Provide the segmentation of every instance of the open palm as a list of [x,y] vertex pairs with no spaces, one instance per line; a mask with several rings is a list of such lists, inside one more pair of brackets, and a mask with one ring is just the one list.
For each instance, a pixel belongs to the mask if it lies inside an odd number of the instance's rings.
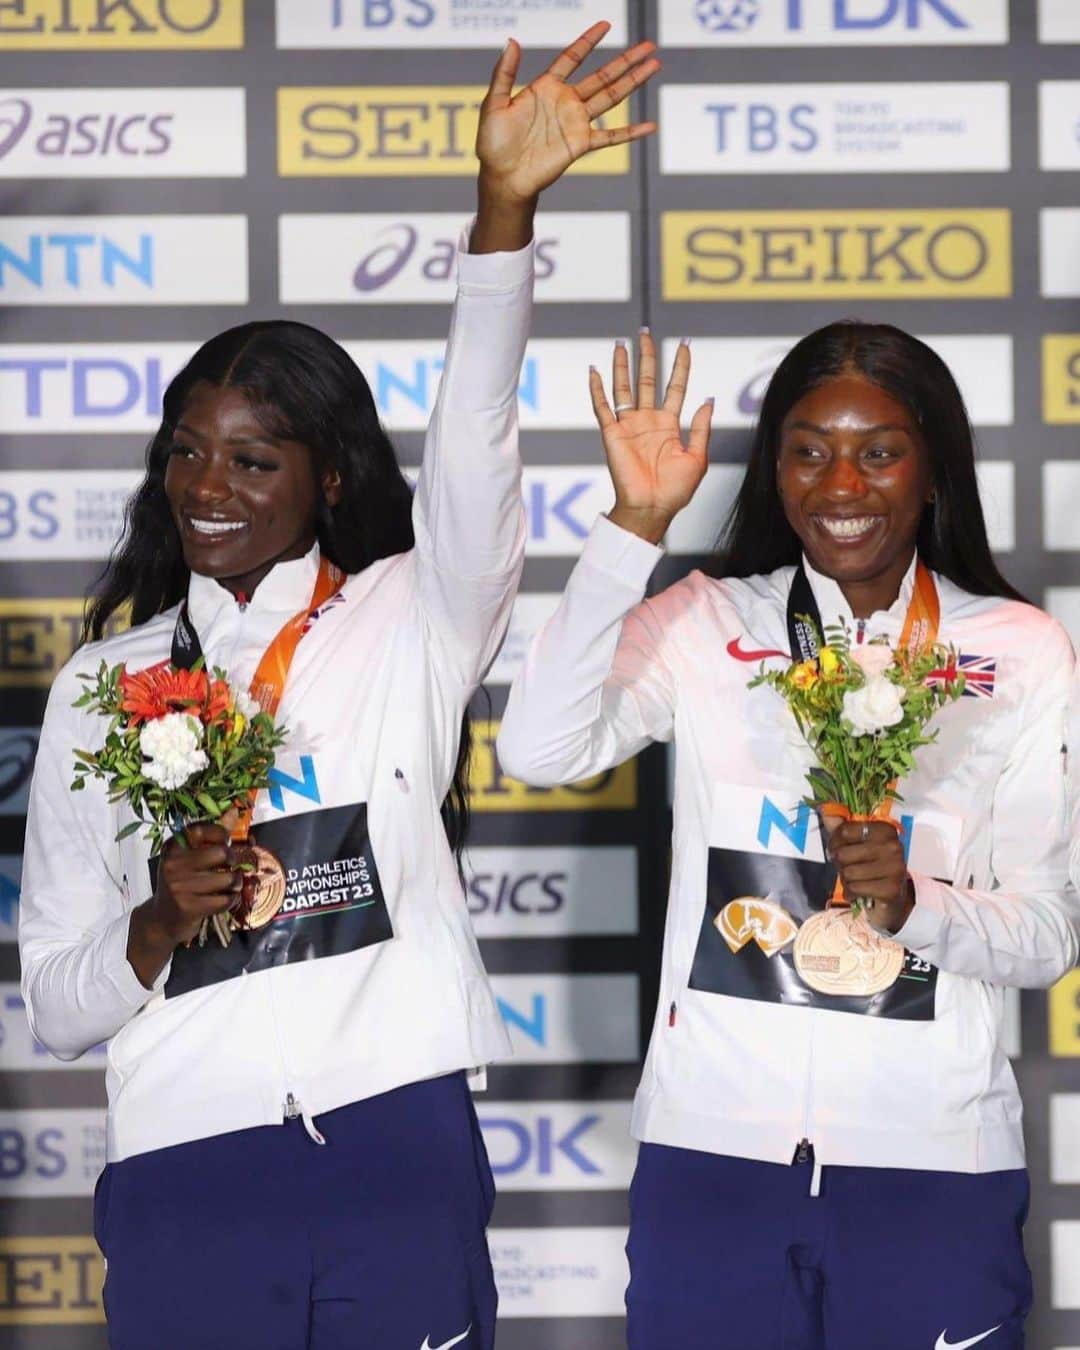
[[681,342],[662,403],[656,407],[656,356],[652,337],[644,330],[640,339],[636,397],[631,388],[628,348],[622,342],[616,346],[613,363],[614,411],[608,402],[599,371],[590,371],[590,390],[616,495],[612,518],[646,537],[660,539],[673,517],[691,500],[708,466],[708,443],[713,404],[709,399],[695,412],[685,442],[680,427],[680,416],[685,398],[690,367],[690,347]]
[[640,138],[655,130],[655,123],[645,122],[607,130],[593,126],[595,120],[622,102],[660,68],[653,42],[640,43],[574,85],[568,81],[611,27],[606,21],[593,25],[555,59],[544,73],[514,95],[513,86],[522,52],[515,40],[511,40],[498,60],[481,111],[476,148],[483,172],[520,200],[531,199],[556,180],[574,162],[590,151]]

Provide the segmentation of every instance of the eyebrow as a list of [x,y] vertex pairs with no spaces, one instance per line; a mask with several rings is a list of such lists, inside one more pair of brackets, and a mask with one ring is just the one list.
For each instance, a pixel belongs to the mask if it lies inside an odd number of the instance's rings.
[[[277,439],[267,435],[253,437],[239,436],[231,436],[227,438],[226,444],[238,446],[250,446],[261,445],[269,447],[277,447],[280,443]],[[198,440],[206,439],[201,432],[180,421],[176,426],[176,431],[184,433]]]
[[[791,424],[790,430],[805,430],[823,436],[829,436],[836,429],[818,425],[811,422],[800,420]],[[866,429],[862,434],[871,435],[894,431],[911,434],[911,428],[901,424],[880,424]]]

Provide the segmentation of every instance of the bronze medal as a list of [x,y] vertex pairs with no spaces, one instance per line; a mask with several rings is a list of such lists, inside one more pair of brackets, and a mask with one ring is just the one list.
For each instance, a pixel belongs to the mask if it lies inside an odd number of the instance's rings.
[[854,916],[849,908],[831,907],[809,918],[799,929],[794,946],[794,960],[797,972],[805,984],[821,994],[871,996],[892,987],[904,968],[905,952],[903,946],[880,935],[871,927],[864,913]]
[[256,865],[255,876],[255,894],[243,926],[249,930],[257,929],[269,923],[281,909],[286,893],[286,878],[282,863],[271,851],[256,844],[250,844],[255,856]]

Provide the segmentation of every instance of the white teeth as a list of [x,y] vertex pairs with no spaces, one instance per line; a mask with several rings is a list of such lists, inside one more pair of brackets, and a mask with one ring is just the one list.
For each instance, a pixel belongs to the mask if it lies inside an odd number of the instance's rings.
[[200,520],[189,517],[189,523],[194,531],[208,535],[221,535],[243,529],[243,522],[231,522]]
[[822,517],[818,517],[819,522],[833,537],[841,539],[851,539],[868,532],[876,523],[877,517],[870,517],[839,519],[833,519]]

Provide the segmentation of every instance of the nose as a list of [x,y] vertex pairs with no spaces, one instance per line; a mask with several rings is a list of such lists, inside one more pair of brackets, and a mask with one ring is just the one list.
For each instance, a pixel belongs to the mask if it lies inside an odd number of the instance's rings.
[[231,489],[223,466],[217,465],[212,457],[208,457],[195,467],[188,484],[188,496],[193,500],[207,505],[223,502],[231,496]]
[[855,460],[839,453],[832,458],[821,482],[821,488],[828,497],[837,501],[860,497],[866,494],[867,488],[862,474]]

